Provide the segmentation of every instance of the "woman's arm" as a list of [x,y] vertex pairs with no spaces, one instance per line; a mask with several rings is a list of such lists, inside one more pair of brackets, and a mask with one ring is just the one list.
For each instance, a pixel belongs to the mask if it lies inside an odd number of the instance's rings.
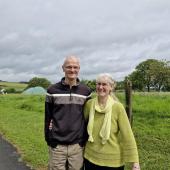
[[127,116],[126,112],[122,104],[120,103],[119,102],[116,109],[118,113],[118,123],[120,134],[120,143],[122,148],[123,154],[123,158],[125,162],[139,162],[137,147],[133,132],[132,131],[129,120]]

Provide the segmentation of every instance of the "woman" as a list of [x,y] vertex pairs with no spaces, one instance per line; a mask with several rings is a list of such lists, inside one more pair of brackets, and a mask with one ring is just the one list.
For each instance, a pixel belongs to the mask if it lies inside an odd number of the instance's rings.
[[113,95],[112,92],[115,87],[115,83],[110,75],[108,73],[99,75],[96,81],[96,88],[97,96],[86,103],[84,112],[87,123],[88,140],[85,147],[84,158],[85,156],[85,170],[124,170],[124,166],[126,162],[132,162],[132,170],[140,170],[138,154],[136,143],[134,137],[127,115],[123,106]]

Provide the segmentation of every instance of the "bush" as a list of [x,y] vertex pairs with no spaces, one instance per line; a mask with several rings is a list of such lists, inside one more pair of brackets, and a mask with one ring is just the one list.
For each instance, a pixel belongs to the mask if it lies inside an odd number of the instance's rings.
[[15,88],[7,88],[6,91],[8,93],[16,93],[16,92]]
[[47,89],[47,87],[52,83],[50,81],[45,78],[41,78],[35,77],[30,80],[26,89],[29,88],[39,86],[44,88]]

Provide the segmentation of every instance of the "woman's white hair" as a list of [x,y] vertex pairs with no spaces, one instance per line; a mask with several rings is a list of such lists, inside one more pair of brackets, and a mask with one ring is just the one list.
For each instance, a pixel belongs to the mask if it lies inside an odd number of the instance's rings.
[[116,83],[113,79],[111,75],[112,74],[106,73],[102,73],[98,75],[96,79],[96,82],[98,82],[102,80],[106,80],[108,84],[109,83],[110,84],[113,90],[110,92],[110,96],[112,96],[112,97],[115,101],[119,101],[119,99],[115,96],[116,95],[112,92],[115,91]]
[[116,86],[116,83],[113,79],[111,75],[112,74],[106,73],[102,73],[98,75],[96,81],[97,82],[102,81],[100,80],[105,80],[111,85],[114,90]]

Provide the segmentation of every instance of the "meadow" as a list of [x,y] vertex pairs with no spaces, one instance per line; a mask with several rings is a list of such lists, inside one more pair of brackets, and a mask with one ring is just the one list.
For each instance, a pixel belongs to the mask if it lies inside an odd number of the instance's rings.
[[16,90],[14,91],[20,92],[24,90],[27,86],[29,84],[24,83],[12,82],[4,82],[0,81],[0,89],[7,89],[5,90],[10,89],[11,89],[11,88]]
[[[22,159],[28,164],[35,169],[39,170],[46,169],[48,157],[48,149],[44,139],[43,127],[44,123],[44,96],[38,96],[15,94],[0,95],[0,134],[1,134],[16,147],[21,154]],[[170,93],[134,93],[132,97],[133,101],[133,129],[136,139],[139,151],[140,160],[141,166],[141,170],[166,170],[170,169],[170,105],[169,107],[170,99]],[[118,94],[119,99],[124,103],[124,94]],[[126,168],[126,170],[130,170],[130,168]]]

